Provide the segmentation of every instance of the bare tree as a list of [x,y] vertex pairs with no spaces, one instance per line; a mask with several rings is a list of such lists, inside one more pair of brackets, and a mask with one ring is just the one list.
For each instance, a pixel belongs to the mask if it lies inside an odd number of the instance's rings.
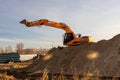
[[23,53],[23,49],[24,45],[23,43],[19,43],[16,45],[17,51],[20,55],[21,54]]
[[32,55],[33,53],[34,55],[37,51],[37,49],[33,48],[31,50]]
[[12,47],[10,45],[6,47],[5,50],[6,53],[11,53],[12,51]]
[[0,48],[0,53],[4,53],[4,52],[3,48]]
[[48,52],[49,49],[43,48],[38,49],[34,48],[26,48],[28,49],[24,49],[23,52],[25,54],[37,54],[42,55]]
[[12,49],[12,48],[9,44],[8,49],[9,54],[10,53],[13,52]]
[[40,47],[39,52],[38,54],[42,55],[47,53],[49,49],[45,48],[41,48]]
[[32,48],[28,48],[24,50],[24,54],[36,54],[37,50],[38,49]]

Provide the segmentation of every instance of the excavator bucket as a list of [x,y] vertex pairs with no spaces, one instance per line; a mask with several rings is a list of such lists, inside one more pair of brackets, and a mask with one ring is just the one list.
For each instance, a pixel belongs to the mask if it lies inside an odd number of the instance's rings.
[[19,23],[27,25],[25,24],[29,23],[29,21],[25,19],[19,22]]

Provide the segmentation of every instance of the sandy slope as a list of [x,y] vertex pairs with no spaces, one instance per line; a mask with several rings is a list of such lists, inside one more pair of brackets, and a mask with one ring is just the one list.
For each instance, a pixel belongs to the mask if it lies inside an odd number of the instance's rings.
[[88,71],[93,74],[98,74],[104,76],[119,76],[120,78],[120,34],[116,35],[116,36],[109,40],[102,40],[96,43],[94,43],[82,45],[70,47],[60,48],[54,48],[49,51],[47,55],[38,59],[32,64],[27,68],[27,71],[31,72],[40,71],[44,70],[46,68],[52,73],[58,73],[62,70],[61,69],[67,74],[72,74],[72,69],[76,69],[79,74],[82,75],[86,72],[88,72]]

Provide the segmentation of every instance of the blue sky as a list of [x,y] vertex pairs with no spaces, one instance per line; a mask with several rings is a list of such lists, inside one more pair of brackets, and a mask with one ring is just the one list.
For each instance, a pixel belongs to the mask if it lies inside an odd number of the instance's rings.
[[28,19],[28,20],[32,21],[40,19],[47,19],[52,21],[63,22],[70,26],[71,29],[76,33],[80,33],[84,36],[89,36],[93,37],[95,41],[98,41],[104,39],[109,39],[118,34],[120,34],[120,0],[0,0],[0,47],[4,47],[3,48],[9,45],[10,45],[15,48],[17,43],[21,43],[20,42],[24,43],[25,48],[49,48],[53,45],[54,46],[62,45],[62,37],[65,31],[57,29],[43,26],[42,27],[38,27],[28,28],[21,24],[19,24],[20,21],[24,19]]

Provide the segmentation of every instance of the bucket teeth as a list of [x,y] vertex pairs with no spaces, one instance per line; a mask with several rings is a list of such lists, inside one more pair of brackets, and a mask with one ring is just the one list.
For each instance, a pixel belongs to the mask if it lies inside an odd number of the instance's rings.
[[25,24],[29,23],[29,21],[25,19],[19,22],[19,23],[27,25]]

